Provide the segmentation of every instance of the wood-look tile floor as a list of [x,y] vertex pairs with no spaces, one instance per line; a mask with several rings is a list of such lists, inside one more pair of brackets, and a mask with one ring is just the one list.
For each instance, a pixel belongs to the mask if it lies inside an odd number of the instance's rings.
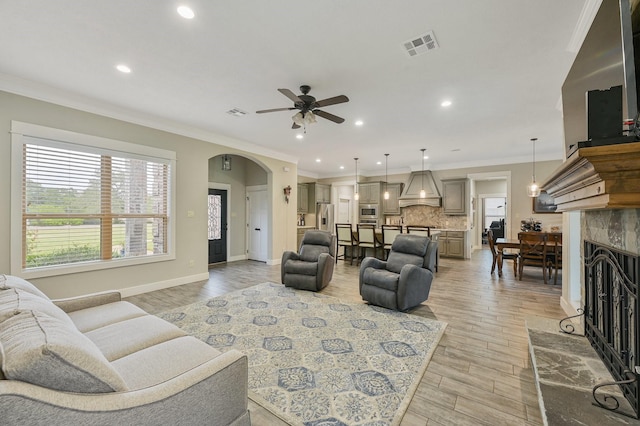
[[[539,268],[525,267],[523,281],[516,280],[509,261],[505,266],[502,278],[490,273],[491,253],[486,249],[475,251],[470,260],[459,260],[442,258],[428,300],[410,313],[447,322],[448,326],[402,421],[402,425],[542,425],[533,375],[529,359],[525,317],[531,315],[559,319],[565,316],[559,304],[562,287],[543,283],[541,272]],[[126,299],[151,313],[156,313],[268,281],[280,282],[280,265],[269,266],[259,262],[241,261],[211,267],[209,280],[134,296]],[[363,303],[358,291],[358,266],[340,260],[336,266],[332,282],[321,292],[348,301]],[[250,400],[251,417],[253,425],[281,425],[286,424]]]

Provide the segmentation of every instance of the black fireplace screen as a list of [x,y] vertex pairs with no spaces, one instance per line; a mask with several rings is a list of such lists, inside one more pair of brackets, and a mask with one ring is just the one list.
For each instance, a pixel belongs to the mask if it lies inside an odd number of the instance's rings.
[[[640,375],[640,351],[639,318],[637,314],[640,310],[638,290],[639,286],[640,266],[640,256],[617,250],[589,241],[585,241],[584,252],[585,284],[585,333],[589,341],[599,355],[616,381],[628,381],[629,375]],[[640,398],[637,381],[620,385],[622,391],[638,416],[640,405]]]

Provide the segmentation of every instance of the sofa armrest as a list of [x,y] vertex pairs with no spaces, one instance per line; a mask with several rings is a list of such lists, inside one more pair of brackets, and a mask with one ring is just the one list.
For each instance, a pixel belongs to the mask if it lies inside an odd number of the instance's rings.
[[114,291],[103,292],[69,298],[51,300],[60,308],[67,313],[83,309],[99,306],[104,304],[117,302],[121,300],[121,296],[120,292]]
[[423,301],[427,300],[434,274],[431,270],[410,264],[407,264],[402,267],[398,283],[397,294],[398,310],[403,311],[418,305]]
[[174,378],[150,387],[134,391],[99,394],[82,394],[61,392],[13,380],[0,380],[0,409],[4,424],[55,425],[84,424],[130,424],[143,425],[176,424],[251,425],[247,408],[248,398],[248,363],[246,355],[234,350],[230,350]]
[[284,283],[285,271],[285,266],[287,261],[290,260],[299,260],[300,258],[298,253],[291,251],[285,251],[282,256],[281,265],[281,282]]
[[378,259],[374,257],[367,257],[362,260],[360,267],[359,274],[359,291],[362,292],[362,286],[364,282],[364,275],[367,268],[371,267],[375,269],[386,269],[386,262]]

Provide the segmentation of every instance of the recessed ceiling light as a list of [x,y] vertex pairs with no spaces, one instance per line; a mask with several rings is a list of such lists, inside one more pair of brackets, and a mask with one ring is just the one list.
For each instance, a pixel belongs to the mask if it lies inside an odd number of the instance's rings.
[[382,163],[383,162],[379,161],[375,163],[378,165],[381,165]]
[[303,139],[303,135],[302,134],[298,134],[297,133],[296,138],[300,140]]
[[448,107],[452,105],[452,102],[450,100],[446,100],[441,103],[442,108],[443,107]]
[[320,163],[321,161],[320,157],[319,159],[318,157],[315,161],[316,163]]
[[193,19],[195,15],[195,14],[191,8],[187,6],[182,5],[177,8],[177,13],[178,11],[179,15],[186,19]]
[[343,166],[338,167],[342,170],[346,167]]
[[428,159],[430,157],[426,155],[422,158],[424,159]]
[[124,64],[118,64],[116,67],[117,70],[123,73],[131,73],[131,68]]
[[355,123],[356,126],[362,126],[364,124],[362,120],[357,120]]

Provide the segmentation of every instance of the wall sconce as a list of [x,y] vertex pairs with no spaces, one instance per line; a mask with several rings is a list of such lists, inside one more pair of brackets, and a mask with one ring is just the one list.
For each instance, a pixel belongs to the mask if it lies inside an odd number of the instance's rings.
[[291,193],[291,189],[292,189],[290,185],[289,185],[283,189],[284,194],[286,203],[289,203],[289,198]]
[[226,154],[222,156],[222,170],[225,171],[229,171],[232,169],[231,164],[231,156],[230,156]]

